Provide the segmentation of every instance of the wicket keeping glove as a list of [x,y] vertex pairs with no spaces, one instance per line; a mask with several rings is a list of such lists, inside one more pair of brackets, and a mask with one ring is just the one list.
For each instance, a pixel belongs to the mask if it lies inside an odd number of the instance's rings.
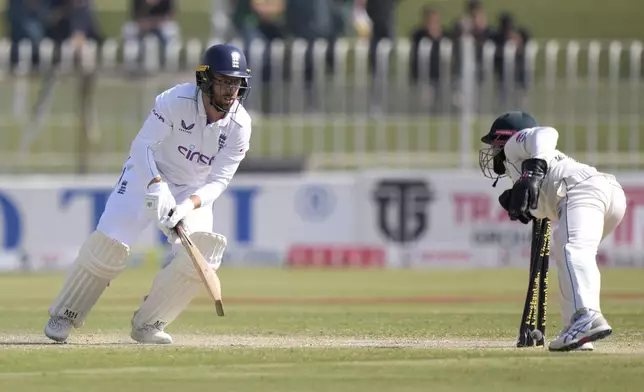
[[[508,211],[510,203],[512,189],[506,189],[499,197],[499,202],[503,208],[507,211]],[[519,216],[518,219],[521,223],[526,224],[530,223],[533,218],[531,214],[529,212],[524,216]]]
[[547,171],[547,163],[541,159],[532,158],[522,162],[522,172],[521,176],[512,189],[508,211],[511,220],[517,220],[521,217],[525,217],[529,215],[529,210],[537,208],[541,185]]

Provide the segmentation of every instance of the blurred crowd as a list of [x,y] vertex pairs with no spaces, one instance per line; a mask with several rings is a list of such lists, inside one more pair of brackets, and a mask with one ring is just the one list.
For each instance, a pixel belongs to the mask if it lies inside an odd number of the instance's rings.
[[[101,43],[106,38],[97,20],[94,0],[6,0],[6,7],[5,12],[7,29],[6,34],[12,42],[11,63],[16,64],[18,60],[19,42],[26,41],[31,43],[34,49],[45,39],[53,40],[55,47],[59,49],[62,42],[69,40],[76,46],[80,46],[87,40],[91,40]],[[149,35],[157,36],[164,44],[171,40],[180,38],[180,29],[175,17],[175,0],[130,0],[131,11],[128,20],[122,27],[122,39],[141,39]],[[38,63],[38,50],[33,50],[33,62]]]
[[[526,82],[523,63],[525,59],[523,50],[530,37],[527,31],[518,24],[510,13],[499,14],[495,24],[490,23],[482,0],[465,0],[462,15],[451,22],[445,22],[440,9],[416,0],[211,0],[212,4],[211,38],[228,40],[236,38],[243,42],[243,49],[250,58],[251,43],[257,41],[268,43],[278,40],[302,39],[310,45],[305,55],[305,79],[309,84],[313,78],[313,56],[311,48],[314,41],[323,39],[329,42],[326,58],[329,72],[333,72],[334,45],[339,37],[358,36],[369,39],[369,68],[372,74],[376,67],[376,47],[382,39],[396,39],[396,7],[403,2],[416,2],[419,7],[417,27],[407,34],[412,44],[410,60],[410,80],[415,83],[421,77],[432,85],[438,84],[443,71],[438,54],[445,39],[450,39],[453,44],[453,72],[458,73],[459,39],[463,34],[471,35],[475,41],[477,63],[483,60],[483,45],[487,42],[494,42],[497,48],[494,59],[494,69],[499,83],[503,82],[504,63],[502,47],[508,42],[516,43],[514,85],[524,89]],[[105,38],[97,19],[94,0],[6,0],[7,36],[13,41],[11,62],[15,64],[18,58],[18,41],[27,40],[36,48],[43,39],[48,38],[58,45],[69,38],[78,45],[88,38],[100,42]],[[158,37],[162,45],[181,37],[181,28],[177,20],[178,0],[129,0],[130,12],[121,30],[121,39],[140,40],[147,36]],[[420,43],[424,38],[432,43],[429,63],[422,62],[418,57]],[[263,65],[259,71],[265,81],[271,77],[270,54],[267,49],[263,54]],[[34,51],[33,61],[38,62],[38,52]]]
[[[311,42],[317,39],[325,39],[332,43],[342,36],[355,35],[370,38],[370,65],[374,67],[375,47],[381,39],[395,39],[396,22],[395,17],[397,4],[407,0],[221,0],[230,2],[233,31],[243,38],[247,50],[251,40],[258,39],[268,42],[277,39],[294,39],[299,38]],[[434,43],[432,51],[438,53],[441,40],[446,39],[457,40],[462,34],[470,34],[475,38],[477,47],[477,57],[481,60],[483,44],[489,40],[501,46],[510,41],[516,42],[519,53],[529,39],[526,29],[518,25],[511,14],[506,12],[499,15],[496,26],[490,24],[482,0],[465,0],[464,13],[447,27],[440,10],[430,5],[423,5],[419,10],[420,19],[417,28],[408,35],[414,45],[412,53],[416,52],[418,45],[423,38],[427,38]],[[435,79],[439,72],[435,64],[432,64],[430,73]],[[418,75],[417,63],[413,74]]]
[[5,13],[6,17],[7,36],[12,40],[11,55],[11,63],[15,65],[18,61],[19,51],[18,43],[25,41],[32,43],[32,51],[33,63],[39,63],[37,47],[46,38],[51,40],[59,46],[64,40],[72,39],[78,46],[86,39],[103,40],[102,34],[99,30],[93,13],[91,0],[7,0]]
[[[483,0],[465,0],[462,14],[449,24],[445,22],[440,8],[414,0],[220,0],[228,3],[232,20],[229,38],[235,36],[243,38],[244,48],[248,56],[251,41],[258,40],[269,43],[274,40],[303,39],[310,45],[305,57],[305,80],[310,83],[313,79],[312,70],[313,57],[311,47],[316,39],[326,39],[329,43],[327,55],[327,69],[333,71],[333,46],[337,39],[344,36],[359,36],[369,39],[369,69],[372,74],[376,69],[376,49],[379,42],[384,39],[396,40],[396,7],[404,1],[416,1],[419,5],[419,18],[416,28],[407,35],[412,44],[410,59],[410,81],[416,83],[421,77],[428,81],[433,90],[432,106],[441,101],[439,84],[442,70],[440,57],[441,43],[447,40],[451,40],[453,61],[450,72],[458,76],[460,69],[459,58],[460,53],[459,38],[466,34],[474,38],[477,69],[482,71],[483,51],[485,43],[492,42],[496,49],[493,63],[498,85],[503,89],[503,84],[507,77],[504,73],[504,47],[509,41],[516,45],[514,74],[510,75],[516,90],[525,89],[526,84],[524,48],[530,38],[528,31],[517,22],[510,12],[499,13],[495,24],[489,22]],[[419,47],[423,40],[431,42],[430,60],[427,65],[421,61]],[[270,54],[266,51],[263,57],[262,75],[265,80],[272,76],[270,69]],[[479,71],[478,81],[484,76]],[[453,92],[452,86],[448,86],[449,91]]]

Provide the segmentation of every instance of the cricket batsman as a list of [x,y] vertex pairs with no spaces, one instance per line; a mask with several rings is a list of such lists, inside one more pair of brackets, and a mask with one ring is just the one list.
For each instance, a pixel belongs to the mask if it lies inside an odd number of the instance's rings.
[[481,141],[490,146],[480,150],[479,157],[480,168],[485,176],[495,180],[508,176],[514,185],[499,197],[499,201],[508,212],[510,219],[527,224],[534,218],[541,219],[546,218],[559,223],[554,231],[551,253],[557,264],[563,323],[563,328],[558,337],[549,344],[549,351],[593,350],[592,342],[609,336],[613,331],[600,310],[600,274],[595,257],[601,241],[617,227],[623,218],[626,210],[626,199],[624,191],[614,176],[600,172],[595,168],[574,160],[557,149],[558,131],[552,127],[540,126],[533,117],[523,112],[508,112],[497,118]]
[[116,278],[126,267],[130,248],[142,231],[152,223],[163,231],[172,245],[174,256],[170,263],[157,274],[148,293],[139,309],[133,314],[131,337],[139,343],[168,344],[173,340],[164,330],[189,304],[202,286],[200,278],[173,228],[182,220],[193,242],[215,270],[219,268],[227,242],[224,236],[213,232],[212,205],[228,186],[248,150],[251,133],[251,119],[242,104],[249,91],[250,72],[243,52],[233,45],[222,44],[208,47],[196,72],[196,83],[180,84],[158,95],[154,106],[131,145],[130,153],[120,177],[109,198],[96,229],[83,244],[76,259],[68,272],[62,288],[49,309],[50,318],[45,328],[45,335],[56,342],[66,342],[72,328],[80,328],[91,310],[112,279]]

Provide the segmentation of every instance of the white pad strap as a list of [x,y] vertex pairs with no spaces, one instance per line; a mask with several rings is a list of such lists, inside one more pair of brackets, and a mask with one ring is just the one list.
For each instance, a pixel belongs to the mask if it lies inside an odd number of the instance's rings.
[[[151,326],[161,330],[168,324],[178,317],[180,313],[184,311],[193,299],[203,287],[200,277],[187,252],[182,248],[168,265],[159,272],[155,278],[150,292],[139,309],[134,315],[132,321],[132,326],[136,328]],[[190,235],[191,239],[214,270],[219,267],[227,242],[226,237],[220,234],[203,232],[195,232]]]
[[129,247],[122,243],[107,236],[99,231],[94,231],[88,238],[82,246],[77,257],[67,275],[61,291],[49,309],[49,314],[53,317],[57,316],[64,317],[71,320],[76,328],[81,328],[87,315],[111,280],[127,267],[127,260],[129,253]]

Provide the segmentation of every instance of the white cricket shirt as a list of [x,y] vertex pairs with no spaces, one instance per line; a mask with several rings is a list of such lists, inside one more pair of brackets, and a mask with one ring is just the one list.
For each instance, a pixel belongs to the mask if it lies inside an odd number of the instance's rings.
[[251,133],[251,118],[241,104],[237,101],[225,117],[209,125],[200,89],[193,82],[178,85],[158,95],[154,106],[131,146],[128,162],[139,175],[146,186],[157,174],[172,187],[193,188],[192,194],[199,196],[203,206],[211,203],[221,195],[232,179],[249,148]]
[[559,135],[556,129],[549,127],[536,127],[522,130],[511,137],[505,145],[504,150],[506,157],[505,165],[507,174],[514,184],[522,174],[521,165],[524,160],[532,158],[542,159],[547,162],[548,170],[541,186],[537,210],[531,210],[531,214],[536,218],[541,219],[547,217],[554,220],[558,219],[558,208],[559,202],[566,194],[567,187],[584,178],[600,174],[595,168],[577,161],[556,149]]

